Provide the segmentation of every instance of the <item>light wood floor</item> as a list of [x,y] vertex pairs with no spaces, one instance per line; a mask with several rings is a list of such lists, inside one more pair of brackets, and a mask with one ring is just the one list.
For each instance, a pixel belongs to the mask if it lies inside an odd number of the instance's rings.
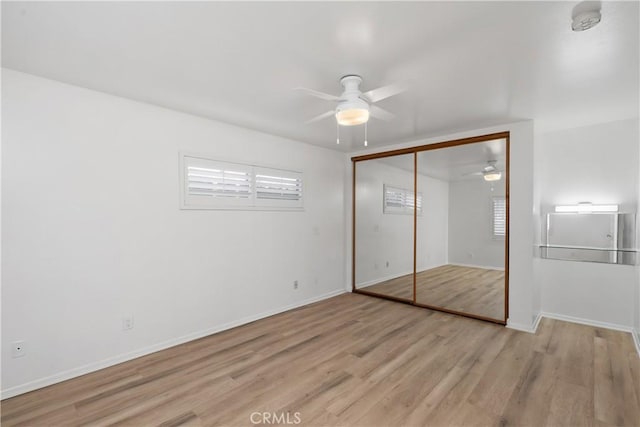
[[300,412],[301,425],[418,426],[507,425],[554,426],[637,426],[640,421],[640,363],[629,334],[557,321],[543,320],[536,335],[511,330],[494,324],[356,294],[346,294],[160,352],[2,402],[2,425],[166,425],[250,425],[251,413],[261,411],[293,414]]
[[[416,273],[416,301],[420,303],[478,315],[504,321],[505,288],[503,271],[480,268],[446,265]],[[413,275],[409,274],[370,286],[361,289],[368,291],[409,300],[413,300]]]

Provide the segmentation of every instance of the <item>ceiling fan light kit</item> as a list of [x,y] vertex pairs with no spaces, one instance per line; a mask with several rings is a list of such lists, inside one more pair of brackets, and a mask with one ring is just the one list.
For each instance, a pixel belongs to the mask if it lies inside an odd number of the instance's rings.
[[359,101],[341,103],[336,110],[335,116],[338,124],[344,126],[351,126],[365,124],[369,119],[369,106],[363,100],[358,100]]
[[463,174],[463,176],[481,176],[487,182],[492,182],[499,181],[502,177],[502,171],[499,170],[496,165],[498,160],[487,160],[487,166],[483,167],[481,171]]
[[485,181],[491,182],[500,180],[502,175],[501,172],[497,171],[493,171],[482,174]]
[[390,97],[402,92],[406,89],[403,85],[393,84],[362,93],[359,87],[362,81],[361,77],[357,75],[346,75],[341,78],[340,82],[344,89],[340,97],[333,95],[306,88],[297,88],[313,96],[324,100],[338,102],[338,104],[334,110],[326,112],[307,121],[307,123],[312,123],[326,118],[332,115],[335,117],[337,126],[337,134],[336,143],[340,145],[339,130],[339,126],[348,126],[365,125],[365,135],[364,146],[368,145],[366,126],[371,116],[384,120],[389,120],[393,119],[394,115],[377,106],[373,105],[374,103]]

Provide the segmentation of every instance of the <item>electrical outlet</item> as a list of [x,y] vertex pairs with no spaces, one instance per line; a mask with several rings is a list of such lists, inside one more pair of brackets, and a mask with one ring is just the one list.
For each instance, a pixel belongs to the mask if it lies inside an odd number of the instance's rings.
[[134,325],[134,323],[133,316],[126,316],[128,317],[123,317],[122,322],[122,330],[124,331],[133,329]]
[[389,261],[386,261],[386,266],[388,269],[389,265]]
[[13,358],[17,358],[22,357],[26,355],[26,349],[25,342],[23,341],[16,341],[12,343],[12,356]]
[[296,290],[297,290],[299,286],[298,281],[299,280],[295,280],[293,283],[293,289]]

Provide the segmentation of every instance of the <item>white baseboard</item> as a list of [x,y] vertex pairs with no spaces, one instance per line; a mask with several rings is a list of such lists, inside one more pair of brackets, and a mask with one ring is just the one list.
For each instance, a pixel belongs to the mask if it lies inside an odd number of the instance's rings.
[[640,331],[634,329],[632,332],[632,334],[636,350],[639,356],[640,356]]
[[622,325],[606,322],[598,321],[571,316],[556,313],[542,312],[541,315],[546,318],[565,321],[590,326],[626,332],[633,332],[633,328],[629,326]]
[[405,273],[397,273],[393,275],[383,277],[359,283],[356,283],[356,289],[359,289],[371,286],[394,279],[404,276],[409,275],[413,273],[413,270],[410,271]]
[[346,293],[344,288],[314,297],[255,315],[250,316],[200,331],[172,339],[136,350],[55,374],[2,390],[0,394],[2,400],[77,377],[83,375],[159,351],[236,327],[280,313]]
[[[393,275],[375,279],[359,283],[356,284],[356,289],[359,289],[371,286],[390,280],[400,277],[413,274],[413,270],[402,273],[397,273]],[[450,264],[446,263],[444,264],[436,265],[417,272],[419,273],[444,266],[449,265],[461,265],[459,264]]]
[[478,268],[492,270],[505,271],[504,267],[489,266],[472,264],[455,263],[451,262],[447,264],[450,265],[463,267]]
[[512,329],[529,333],[535,334],[537,330],[539,324],[542,317],[542,313],[538,313],[538,314],[532,324],[529,325],[511,322],[508,319],[506,327]]
[[530,333],[536,333],[539,323],[542,318],[546,318],[574,323],[578,324],[631,333],[637,353],[640,357],[640,334],[633,327],[606,322],[592,320],[554,313],[542,312],[537,316],[532,325],[527,325],[508,322],[507,327],[511,329],[517,330]]
[[537,330],[541,320],[543,316],[541,312],[539,312],[536,317],[534,321],[533,328],[533,332],[534,334]]

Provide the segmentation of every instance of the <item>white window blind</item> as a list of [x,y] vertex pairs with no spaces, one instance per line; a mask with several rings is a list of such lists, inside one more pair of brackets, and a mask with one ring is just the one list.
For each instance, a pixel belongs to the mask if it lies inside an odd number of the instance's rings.
[[251,181],[249,173],[240,171],[189,166],[187,174],[188,180],[188,193],[192,196],[207,196],[215,198],[241,198],[248,199],[251,195]]
[[494,238],[504,238],[506,234],[506,199],[503,197],[493,197],[492,200],[492,220],[492,232]]
[[255,184],[256,206],[275,206],[302,207],[302,198],[303,186],[301,173],[276,169],[259,167],[254,167],[255,179]]
[[414,192],[413,190],[401,188],[385,184],[383,187],[383,197],[384,201],[383,208],[383,213],[394,214],[406,214],[413,215],[414,208],[417,206],[417,212],[419,216],[422,211],[422,193],[419,192],[417,196],[417,203],[414,203]]
[[192,156],[184,155],[182,159],[184,177],[183,194],[183,207],[201,209],[223,209],[227,208],[246,209],[259,208],[282,209],[303,208],[302,192],[303,188],[302,173],[298,172],[237,163],[225,162]]

